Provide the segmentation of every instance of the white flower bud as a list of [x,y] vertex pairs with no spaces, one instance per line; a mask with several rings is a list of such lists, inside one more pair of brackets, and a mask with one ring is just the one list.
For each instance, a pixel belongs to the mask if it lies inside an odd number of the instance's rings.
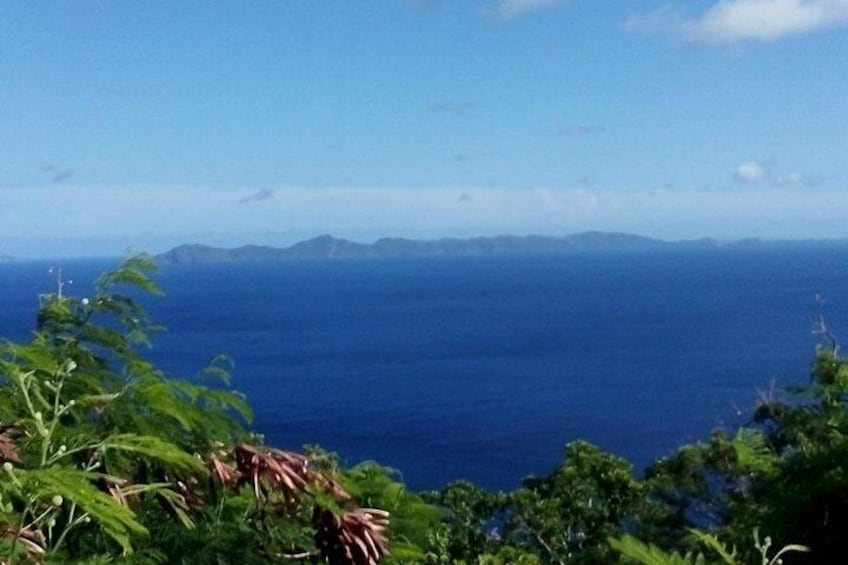
[[80,300],[82,306],[88,306],[89,304],[89,299],[87,298],[82,298],[81,301]]
[[57,494],[52,497],[51,502],[54,506],[58,506],[57,507],[62,505],[64,501],[62,496]]
[[11,462],[5,461],[2,466],[4,471],[9,472],[11,472],[13,470],[13,466]]

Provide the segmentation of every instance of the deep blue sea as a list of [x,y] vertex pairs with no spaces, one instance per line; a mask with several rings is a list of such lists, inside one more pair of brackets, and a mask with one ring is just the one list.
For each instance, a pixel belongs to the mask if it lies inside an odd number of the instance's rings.
[[[411,489],[435,488],[464,477],[490,488],[514,488],[526,474],[547,474],[560,461],[565,443],[582,437],[631,460],[638,469],[686,442],[707,437],[712,427],[744,424],[757,395],[788,384],[807,382],[816,339],[810,332],[817,313],[816,294],[823,295],[829,325],[839,335],[848,336],[848,248],[793,250],[727,250],[640,254],[595,254],[554,257],[315,262],[164,267],[157,277],[167,295],[145,300],[145,306],[169,331],[156,337],[150,356],[171,375],[191,376],[215,354],[225,353],[235,358],[234,386],[247,394],[257,413],[254,425],[272,444],[295,449],[309,442],[337,451],[348,464],[371,458],[398,469]],[[45,261],[0,264],[0,336],[23,339],[33,327],[38,293],[54,289]],[[118,261],[63,261],[68,294],[86,295],[97,273]]]

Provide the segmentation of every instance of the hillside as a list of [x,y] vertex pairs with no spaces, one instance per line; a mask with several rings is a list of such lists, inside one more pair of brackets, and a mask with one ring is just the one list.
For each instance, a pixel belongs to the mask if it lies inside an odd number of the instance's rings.
[[326,235],[299,242],[284,248],[250,245],[227,249],[196,244],[180,245],[157,257],[162,263],[179,264],[316,259],[383,259],[432,257],[554,255],[584,252],[632,252],[662,250],[681,248],[713,248],[720,244],[710,239],[672,242],[624,233],[612,233],[591,231],[560,237],[506,235],[463,239],[447,238],[432,240],[418,240],[399,238],[382,238],[368,245]]

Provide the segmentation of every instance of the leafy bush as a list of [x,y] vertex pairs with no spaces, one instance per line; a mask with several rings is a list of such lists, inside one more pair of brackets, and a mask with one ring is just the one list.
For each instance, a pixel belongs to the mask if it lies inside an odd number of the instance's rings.
[[[94,296],[80,299],[56,294],[43,296],[36,332],[28,344],[5,343],[0,360],[0,561],[107,561],[118,555],[139,562],[226,563],[263,563],[284,558],[358,564],[378,561],[388,553],[389,512],[376,508],[382,506],[397,512],[398,554],[423,555],[417,544],[426,536],[415,520],[438,521],[438,511],[403,490],[384,467],[368,466],[347,471],[326,464],[327,456],[317,453],[307,456],[266,447],[244,428],[252,414],[243,396],[226,388],[167,377],[138,352],[156,328],[132,296],[160,291],[149,275],[155,266],[147,256],[134,256],[99,279]],[[216,357],[201,374],[229,384],[225,360]],[[362,508],[357,497],[375,508]]]

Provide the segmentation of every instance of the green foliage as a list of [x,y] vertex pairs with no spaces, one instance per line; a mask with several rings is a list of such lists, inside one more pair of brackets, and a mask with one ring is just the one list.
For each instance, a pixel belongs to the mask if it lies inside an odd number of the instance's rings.
[[771,544],[771,539],[767,537],[761,542],[759,538],[758,528],[753,530],[754,549],[757,553],[757,559],[746,561],[740,560],[735,549],[729,549],[713,535],[694,529],[690,535],[707,549],[709,557],[701,552],[696,554],[692,552],[682,555],[677,552],[669,552],[649,543],[645,543],[630,535],[626,535],[618,539],[610,538],[609,542],[612,548],[619,552],[627,561],[644,565],[741,565],[760,561],[760,565],[778,565],[783,563],[783,558],[791,552],[805,553],[809,551],[807,547],[795,544],[785,546],[776,552],[773,556],[769,555]]
[[[640,563],[763,563],[844,563],[842,533],[848,529],[848,409],[848,363],[831,350],[818,351],[811,385],[793,389],[789,401],[774,393],[756,406],[754,423],[731,434],[717,429],[707,441],[682,446],[675,454],[655,461],[638,481],[626,462],[581,441],[568,445],[564,463],[545,479],[528,478],[516,492],[491,494],[469,483],[455,483],[431,498],[447,510],[442,528],[432,536],[444,554],[458,562],[472,563],[481,556],[491,556],[506,548],[548,563],[613,563],[618,555]],[[762,541],[755,534],[761,529],[771,533],[781,550],[773,552],[771,536]]]
[[100,277],[95,295],[84,299],[55,295],[42,295],[37,330],[30,343],[2,345],[0,358],[0,561],[110,563],[118,556],[135,563],[263,563],[284,558],[314,561],[332,554],[352,556],[332,561],[351,564],[384,557],[386,514],[383,510],[358,508],[352,495],[338,485],[345,484],[371,506],[386,506],[396,513],[397,555],[423,556],[427,529],[439,521],[439,512],[390,478],[392,471],[375,465],[360,466],[347,473],[316,457],[314,469],[309,458],[243,442],[257,439],[244,428],[253,416],[245,397],[229,389],[231,360],[215,356],[195,380],[169,378],[138,353],[138,347],[149,345],[149,334],[158,330],[135,300],[139,293],[161,292],[149,275],[155,267],[147,256],[132,256],[115,270]]
[[848,411],[845,404],[848,399],[848,363],[831,349],[820,349],[813,367],[812,382],[809,386],[795,389],[789,401],[770,399],[760,404],[754,414],[774,455],[776,471],[758,475],[753,478],[756,485],[749,505],[759,524],[779,540],[798,542],[813,548],[809,562],[834,563],[843,561],[843,533],[848,527],[848,469],[845,465],[848,448]]
[[609,543],[612,548],[622,554],[627,562],[638,563],[644,565],[709,565],[702,553],[695,554],[689,553],[682,555],[678,552],[671,552],[661,549],[655,545],[643,542],[632,536],[626,535],[618,539],[610,538]]
[[[148,404],[141,399],[137,390],[154,382],[169,390],[181,390],[148,363],[135,351],[135,345],[147,342],[147,332],[152,329],[145,312],[120,290],[128,287],[156,293],[159,289],[147,275],[153,264],[147,257],[137,255],[100,279],[95,297],[83,299],[54,295],[43,296],[37,331],[30,344],[4,344],[0,361],[0,421],[6,425],[5,479],[0,484],[7,540],[12,538],[9,559],[23,547],[29,557],[80,557],[96,548],[115,549],[100,534],[113,541],[124,555],[132,552],[137,541],[149,533],[130,502],[159,499],[181,514],[184,524],[190,524],[183,496],[175,492],[175,477],[206,475],[206,465],[196,447],[216,441],[228,441],[244,433],[234,415],[234,409],[242,410],[242,399],[232,403],[222,392],[193,388],[190,393],[172,394],[173,403]],[[190,441],[167,426],[137,426],[138,422],[149,421],[154,414],[165,419],[185,420],[184,411],[194,415],[195,432]]]
[[605,562],[613,557],[606,538],[618,532],[625,518],[633,514],[642,500],[642,485],[634,478],[631,465],[622,459],[603,452],[587,442],[575,442],[568,445],[563,463],[548,478],[526,478],[523,487],[510,493],[491,494],[468,482],[454,483],[432,498],[446,509],[446,531],[438,538],[445,553],[457,560],[472,563],[480,556],[505,562],[576,563]]
[[633,476],[632,466],[625,460],[603,452],[587,442],[575,442],[567,445],[565,461],[546,479],[526,479],[524,487],[511,496],[510,522],[507,531],[513,539],[527,539],[552,561],[571,562],[600,562],[610,559],[606,539],[617,531],[624,518],[632,513],[641,499],[641,485]]
[[92,447],[103,451],[102,459],[104,463],[104,467],[111,472],[121,470],[119,465],[114,471],[109,463],[108,452],[114,451],[142,456],[147,463],[158,463],[180,474],[201,475],[206,473],[206,467],[200,459],[155,436],[142,436],[131,433],[110,435]]
[[355,496],[362,506],[379,508],[390,512],[392,517],[389,530],[392,552],[386,562],[391,563],[405,563],[423,559],[430,542],[428,532],[437,527],[441,519],[441,513],[438,508],[425,502],[420,496],[408,492],[402,483],[395,480],[396,471],[373,462],[364,462],[343,473],[340,479],[348,492]]
[[[214,563],[321,562],[355,565],[375,562],[441,564],[642,563],[652,565],[843,563],[842,536],[848,527],[848,363],[831,348],[818,351],[810,384],[760,401],[751,424],[732,433],[718,429],[705,441],[682,446],[676,453],[658,460],[638,479],[628,462],[581,440],[567,445],[562,463],[547,477],[527,477],[515,491],[492,493],[464,480],[423,496],[406,491],[396,471],[369,461],[345,470],[334,454],[311,447],[304,456],[263,446],[246,428],[253,416],[245,397],[229,389],[232,360],[217,356],[193,379],[169,378],[139,353],[158,329],[135,300],[141,294],[162,292],[150,277],[155,265],[144,255],[132,257],[99,279],[95,295],[83,299],[57,295],[42,295],[36,332],[27,344],[4,343],[0,354],[0,563],[26,562],[133,563]],[[771,537],[759,539],[759,528],[775,537],[774,551]]]
[[762,430],[750,428],[740,428],[731,443],[736,459],[736,464],[747,472],[760,477],[773,477],[778,470],[778,456],[768,443],[768,439]]
[[[96,486],[98,482],[121,484],[121,479],[97,473],[88,472],[64,466],[47,467],[30,470],[12,470],[9,474],[16,487],[16,498],[30,505],[35,525],[47,520],[48,540],[52,537],[49,522],[64,519],[64,527],[54,545],[54,549],[61,545],[63,538],[73,527],[93,522],[117,542],[125,553],[132,553],[131,536],[144,535],[148,531],[137,520],[135,514]],[[79,519],[74,516],[74,509],[79,513]],[[69,509],[65,516],[65,508]]]

